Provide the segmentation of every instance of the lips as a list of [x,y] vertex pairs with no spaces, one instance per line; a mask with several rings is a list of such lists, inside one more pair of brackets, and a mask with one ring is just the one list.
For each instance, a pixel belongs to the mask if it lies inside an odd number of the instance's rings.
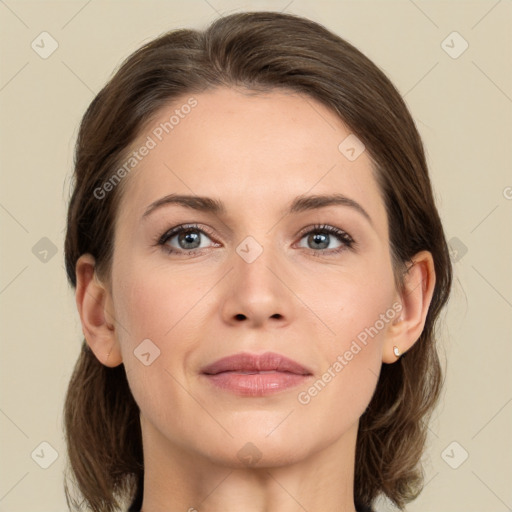
[[242,374],[260,374],[281,372],[298,375],[312,375],[311,371],[297,362],[290,359],[282,355],[272,352],[267,352],[262,354],[256,355],[248,353],[240,353],[220,359],[202,368],[201,373],[208,375],[214,375],[231,372]]
[[211,364],[201,368],[201,374],[207,383],[217,389],[247,398],[252,397],[261,397],[278,394],[302,385],[313,377],[310,369],[282,355],[270,352],[257,355],[246,353],[240,353],[220,359]]

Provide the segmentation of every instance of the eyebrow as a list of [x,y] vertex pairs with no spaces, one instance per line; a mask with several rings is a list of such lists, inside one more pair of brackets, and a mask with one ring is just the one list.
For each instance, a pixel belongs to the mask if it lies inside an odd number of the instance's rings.
[[[366,218],[366,219],[373,227],[373,222],[367,211],[358,203],[354,200],[342,194],[337,193],[326,195],[305,195],[296,197],[289,206],[282,211],[283,215],[297,213],[310,210],[314,210],[330,206],[344,206],[352,208]],[[144,219],[157,209],[167,205],[173,204],[199,211],[221,215],[226,213],[226,209],[223,203],[219,200],[212,198],[192,195],[170,194],[155,201],[148,206],[142,217]]]

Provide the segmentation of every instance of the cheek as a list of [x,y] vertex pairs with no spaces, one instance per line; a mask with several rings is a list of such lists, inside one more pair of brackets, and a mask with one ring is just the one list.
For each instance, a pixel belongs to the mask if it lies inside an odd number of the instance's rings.
[[181,397],[182,388],[176,382],[183,382],[187,378],[186,371],[190,364],[191,356],[198,348],[198,333],[202,332],[200,315],[205,302],[204,298],[206,291],[216,282],[211,276],[203,275],[194,280],[189,272],[170,272],[164,268],[146,265],[141,260],[129,266],[119,266],[115,302],[116,317],[120,324],[118,335],[122,352],[123,360],[133,394],[142,403],[147,404],[159,401],[162,397],[153,390],[165,390],[164,395],[172,394],[175,403],[188,397]]
[[319,370],[319,374],[312,386],[300,390],[297,398],[300,404],[315,410],[315,414],[323,414],[322,411],[329,410],[337,419],[336,425],[341,426],[345,420],[349,423],[356,420],[365,410],[374,392],[382,362],[383,343],[389,328],[398,315],[397,310],[393,307],[394,293],[394,284],[392,270],[384,268],[374,272],[368,272],[364,275],[345,275],[334,283],[323,285],[323,301],[312,291],[309,296],[311,301],[315,300],[318,314],[324,324],[329,327],[329,335],[317,337],[317,350],[322,356],[322,366]]
[[[311,309],[316,312],[318,317],[328,329],[326,338],[330,338],[330,342],[326,346],[340,350],[344,348],[348,349],[351,341],[357,339],[362,343],[374,339],[379,340],[396,313],[392,306],[395,295],[393,275],[391,266],[384,263],[380,266],[366,265],[344,271],[335,275],[331,274],[328,278],[317,281],[317,286],[304,287],[304,302],[308,301],[312,305]],[[333,354],[329,348],[326,353]]]
[[116,318],[119,322],[118,336],[121,346],[124,366],[131,391],[143,414],[157,421],[167,422],[176,421],[169,404],[184,409],[183,404],[190,402],[190,397],[179,384],[185,382],[183,369],[193,348],[192,337],[195,333],[190,328],[190,323],[193,319],[193,308],[201,296],[199,287],[185,287],[191,280],[174,276],[165,276],[164,272],[138,265],[134,266],[128,271],[124,271],[120,265],[117,283],[115,303]]
[[180,275],[167,273],[156,269],[146,268],[142,265],[135,265],[127,272],[123,273],[123,278],[118,280],[118,294],[115,305],[116,316],[119,321],[126,329],[121,331],[122,341],[130,344],[137,343],[146,338],[162,341],[173,336],[173,332],[179,329],[181,323],[192,310],[204,292],[204,286],[194,286],[194,280],[184,274]]
[[317,350],[322,356],[322,364],[314,380],[308,386],[298,390],[296,398],[304,418],[309,417],[315,418],[319,436],[323,436],[325,442],[335,439],[358,421],[365,411],[375,391],[382,363],[382,350],[386,332],[396,313],[392,306],[390,293],[377,294],[373,293],[370,300],[353,297],[350,301],[339,300],[339,313],[330,317],[330,326],[335,329],[337,336],[318,340]]

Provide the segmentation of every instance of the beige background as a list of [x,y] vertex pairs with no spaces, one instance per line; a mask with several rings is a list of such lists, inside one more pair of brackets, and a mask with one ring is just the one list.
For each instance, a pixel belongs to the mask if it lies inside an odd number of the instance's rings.
[[[272,1],[198,0],[187,2],[100,1],[34,2],[0,0],[0,35],[2,58],[0,81],[1,178],[0,203],[1,250],[0,297],[1,318],[0,397],[0,512],[53,512],[66,510],[62,482],[65,454],[62,430],[62,401],[82,337],[72,292],[67,284],[63,264],[63,233],[73,150],[78,124],[89,103],[119,64],[131,51],[163,32],[176,27],[202,27],[220,15],[243,10],[271,9],[304,15],[322,23],[360,48],[386,72],[404,95],[424,139],[439,208],[453,252],[456,278],[452,298],[444,318],[442,343],[447,362],[447,380],[442,402],[432,423],[425,461],[427,486],[419,499],[406,509],[412,512],[500,512],[512,509],[512,477],[512,282],[510,268],[512,260],[512,184],[511,161],[512,119],[512,1],[488,1]],[[45,30],[59,43],[56,51],[44,60],[30,45]],[[51,448],[41,443],[49,443],[59,456],[46,470],[39,465],[50,460]],[[457,59],[449,56],[462,50],[465,39],[470,46]],[[455,470],[466,453],[470,456]],[[384,503],[381,510],[393,510]]]

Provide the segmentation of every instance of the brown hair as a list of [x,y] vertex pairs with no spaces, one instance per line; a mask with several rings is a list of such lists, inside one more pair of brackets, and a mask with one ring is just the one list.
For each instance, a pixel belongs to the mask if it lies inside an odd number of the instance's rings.
[[[221,86],[239,87],[254,91],[284,89],[309,95],[337,113],[363,143],[373,161],[374,170],[387,211],[392,259],[397,286],[403,286],[403,269],[421,249],[432,252],[437,280],[423,333],[407,354],[394,364],[383,365],[374,396],[360,420],[355,463],[354,499],[357,506],[371,506],[377,496],[385,495],[400,508],[420,494],[423,482],[420,458],[424,449],[428,421],[440,394],[442,374],[437,352],[434,325],[450,294],[452,269],[442,225],[435,205],[422,143],[412,118],[402,98],[381,70],[349,43],[313,21],[293,15],[271,12],[251,12],[230,15],[216,20],[204,31],[180,29],[164,34],[131,54],[91,103],[82,120],[76,145],[74,187],[69,205],[65,246],[66,271],[71,285],[76,288],[75,266],[80,254],[91,253],[97,261],[97,273],[109,276],[114,238],[114,223],[122,187],[116,187],[99,201],[94,192],[121,166],[128,147],[161,107],[181,97]],[[140,507],[144,471],[139,409],[130,391],[123,364],[111,369],[99,362],[84,341],[65,399],[64,422],[70,467],[83,501],[94,512],[119,510],[120,502],[136,496]],[[78,500],[72,498],[65,479],[65,491],[69,509],[80,510]]]

